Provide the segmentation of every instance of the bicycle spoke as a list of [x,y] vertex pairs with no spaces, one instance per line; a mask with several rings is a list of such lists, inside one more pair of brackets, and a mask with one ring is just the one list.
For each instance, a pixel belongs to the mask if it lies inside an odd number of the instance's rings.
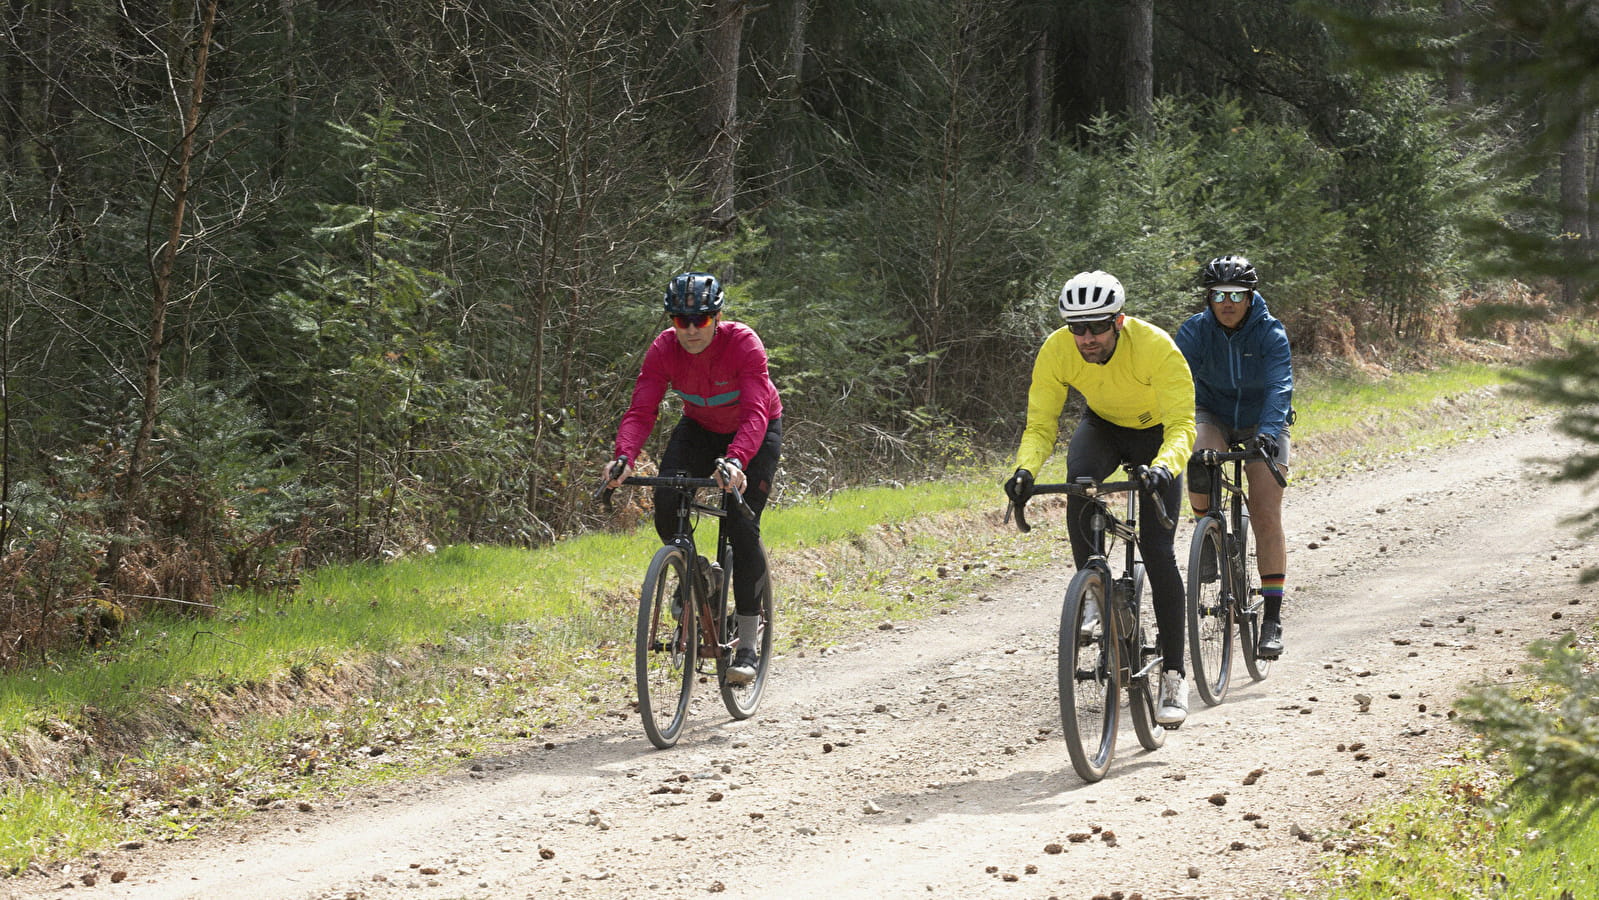
[[647,735],[653,744],[663,749],[674,745],[686,720],[696,672],[695,604],[682,599],[688,594],[686,559],[682,551],[674,547],[662,547],[650,565],[641,594],[635,642],[635,665],[640,715]]
[[[748,683],[736,684],[726,678],[726,669],[730,663],[729,654],[724,654],[718,667],[720,688],[724,703],[730,715],[741,720],[753,715],[761,701],[771,661],[774,626],[774,604],[770,573],[761,586],[760,618],[755,645],[758,655],[755,678]],[[730,614],[724,617],[723,639],[727,644],[732,645],[737,639],[736,618]],[[730,595],[726,601],[731,605]]]
[[1191,543],[1187,589],[1187,618],[1190,660],[1195,687],[1206,705],[1217,705],[1225,699],[1230,681],[1232,610],[1226,594],[1231,564],[1225,551],[1225,536],[1220,520],[1205,516],[1196,526]]
[[1072,581],[1063,604],[1059,642],[1058,682],[1064,732],[1074,769],[1087,781],[1099,781],[1104,775],[1113,754],[1117,728],[1117,706],[1119,682],[1118,661],[1111,628],[1112,612],[1105,601],[1109,593],[1101,569],[1090,568],[1079,571]]
[[1158,700],[1158,682],[1163,654],[1158,642],[1152,594],[1145,590],[1145,569],[1142,563],[1135,566],[1132,581],[1133,598],[1138,612],[1134,638],[1128,645],[1133,648],[1132,658],[1128,667],[1132,675],[1126,687],[1129,710],[1135,733],[1141,746],[1152,751],[1163,746],[1166,736],[1166,729],[1155,721],[1154,715]]

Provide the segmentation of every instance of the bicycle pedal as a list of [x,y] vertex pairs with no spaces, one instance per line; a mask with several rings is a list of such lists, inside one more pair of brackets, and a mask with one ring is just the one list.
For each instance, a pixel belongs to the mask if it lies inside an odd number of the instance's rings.
[[1182,723],[1172,723],[1168,724],[1164,723],[1160,723],[1162,728],[1168,731],[1175,731],[1180,729]]

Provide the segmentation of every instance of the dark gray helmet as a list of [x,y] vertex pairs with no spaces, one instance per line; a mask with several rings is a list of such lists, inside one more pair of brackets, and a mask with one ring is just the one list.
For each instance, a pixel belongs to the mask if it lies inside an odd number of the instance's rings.
[[709,273],[691,272],[677,275],[671,281],[664,295],[664,308],[667,315],[712,315],[720,312],[724,303],[724,292],[717,278]]
[[1203,268],[1201,278],[1203,286],[1207,288],[1224,284],[1236,285],[1253,289],[1258,284],[1258,276],[1255,269],[1248,259],[1240,255],[1228,255],[1213,259]]

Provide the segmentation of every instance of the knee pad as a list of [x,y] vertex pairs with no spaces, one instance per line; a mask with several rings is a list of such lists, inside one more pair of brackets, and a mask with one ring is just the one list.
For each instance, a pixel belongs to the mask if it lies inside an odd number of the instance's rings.
[[1188,490],[1192,493],[1208,495],[1211,489],[1210,469],[1198,462],[1197,455],[1191,456],[1186,468],[1188,484]]

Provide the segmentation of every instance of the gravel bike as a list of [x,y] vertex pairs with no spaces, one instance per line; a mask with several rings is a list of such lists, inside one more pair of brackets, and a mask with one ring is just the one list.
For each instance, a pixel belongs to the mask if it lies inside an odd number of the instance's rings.
[[1199,694],[1208,706],[1222,703],[1229,689],[1233,659],[1232,634],[1236,626],[1246,668],[1256,681],[1267,678],[1272,660],[1256,655],[1264,601],[1260,593],[1258,575],[1249,559],[1250,520],[1243,475],[1245,463],[1262,459],[1279,485],[1286,486],[1286,480],[1274,460],[1254,440],[1234,445],[1226,452],[1210,449],[1196,451],[1195,458],[1210,471],[1210,501],[1207,513],[1198,519],[1192,536],[1188,570],[1186,610],[1193,678]]
[[[644,575],[635,630],[635,669],[639,711],[646,734],[655,746],[664,750],[675,745],[688,716],[694,684],[703,675],[702,664],[711,659],[724,705],[735,720],[753,716],[764,692],[771,654],[774,607],[769,574],[759,587],[758,664],[754,678],[742,684],[728,678],[739,640],[730,592],[735,562],[727,537],[719,533],[714,563],[696,552],[694,529],[699,514],[721,518],[731,514],[754,517],[737,491],[721,491],[716,479],[674,475],[666,476],[629,476],[622,485],[675,488],[678,499],[675,534],[655,554]],[[699,489],[715,489],[721,498],[715,505],[698,500]],[[595,496],[609,504],[611,489],[602,486]],[[717,459],[719,470],[727,464]]]
[[[1064,733],[1073,767],[1084,780],[1095,783],[1103,778],[1113,757],[1118,732],[1121,689],[1126,689],[1131,722],[1142,747],[1152,751],[1162,747],[1168,727],[1157,724],[1155,717],[1163,655],[1157,639],[1152,598],[1145,594],[1145,567],[1139,558],[1134,502],[1142,485],[1142,466],[1130,473],[1135,480],[1102,483],[1090,478],[1078,478],[1074,483],[1034,484],[1029,495],[1063,493],[1090,501],[1085,512],[1092,554],[1068,585],[1061,613],[1057,658],[1059,697]],[[1109,560],[1114,540],[1122,541],[1126,554],[1120,575],[1114,574]],[[1031,531],[1024,512],[1026,499],[1009,507],[1021,532]],[[1126,493],[1126,514],[1119,517],[1112,509],[1109,498]],[[1173,526],[1158,496],[1150,494],[1162,525]]]

